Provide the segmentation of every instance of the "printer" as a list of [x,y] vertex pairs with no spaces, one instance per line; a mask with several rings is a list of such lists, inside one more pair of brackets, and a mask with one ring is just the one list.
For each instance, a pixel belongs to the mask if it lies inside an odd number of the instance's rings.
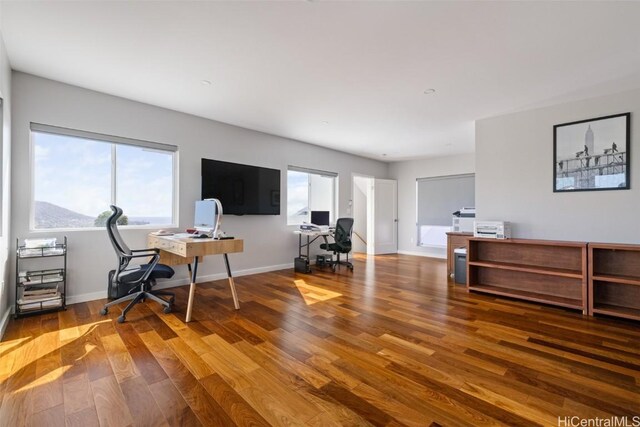
[[452,232],[462,232],[473,233],[474,229],[475,211],[475,207],[464,207],[459,210],[453,213],[452,222]]
[[299,226],[301,231],[306,232],[316,232],[325,233],[329,231],[330,227],[327,225],[318,225],[310,223],[304,223]]
[[475,221],[474,226],[474,237],[479,237],[497,239],[507,239],[511,238],[511,225],[509,222],[501,221]]

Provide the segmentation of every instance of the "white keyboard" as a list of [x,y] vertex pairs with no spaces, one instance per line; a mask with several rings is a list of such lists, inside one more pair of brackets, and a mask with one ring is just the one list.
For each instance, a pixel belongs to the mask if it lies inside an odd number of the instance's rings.
[[172,236],[178,238],[183,238],[194,237],[195,235],[196,234],[186,233],[176,233]]

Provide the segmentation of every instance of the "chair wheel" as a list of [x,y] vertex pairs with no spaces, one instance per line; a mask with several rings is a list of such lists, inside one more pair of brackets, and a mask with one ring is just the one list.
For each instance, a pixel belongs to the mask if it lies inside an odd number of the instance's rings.
[[126,319],[125,320],[125,316],[122,315],[117,318],[117,322],[122,324],[123,323],[124,323]]
[[163,311],[166,315],[167,314],[171,313],[172,309],[171,306],[167,306],[165,307],[164,307]]
[[100,314],[104,316],[105,315],[108,313],[108,308],[104,308],[100,310]]

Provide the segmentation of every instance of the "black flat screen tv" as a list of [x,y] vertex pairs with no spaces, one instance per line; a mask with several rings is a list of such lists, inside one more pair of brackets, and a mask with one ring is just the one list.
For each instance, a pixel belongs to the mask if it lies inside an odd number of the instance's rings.
[[223,207],[223,214],[244,215],[280,215],[280,170],[213,160],[203,158],[201,164],[202,189],[201,193],[202,199],[214,198],[219,199]]

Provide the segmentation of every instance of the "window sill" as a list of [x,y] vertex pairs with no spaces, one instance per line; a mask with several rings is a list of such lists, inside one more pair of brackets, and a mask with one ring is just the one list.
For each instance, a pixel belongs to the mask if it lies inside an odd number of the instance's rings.
[[[93,227],[71,228],[62,228],[40,229],[34,229],[32,228],[28,231],[31,233],[58,233],[90,231],[98,231],[105,232],[106,226],[103,227]],[[122,231],[131,230],[147,230],[170,229],[176,229],[180,228],[175,224],[169,225],[165,225],[160,224],[156,225],[137,225],[127,226],[119,225],[118,229]]]

